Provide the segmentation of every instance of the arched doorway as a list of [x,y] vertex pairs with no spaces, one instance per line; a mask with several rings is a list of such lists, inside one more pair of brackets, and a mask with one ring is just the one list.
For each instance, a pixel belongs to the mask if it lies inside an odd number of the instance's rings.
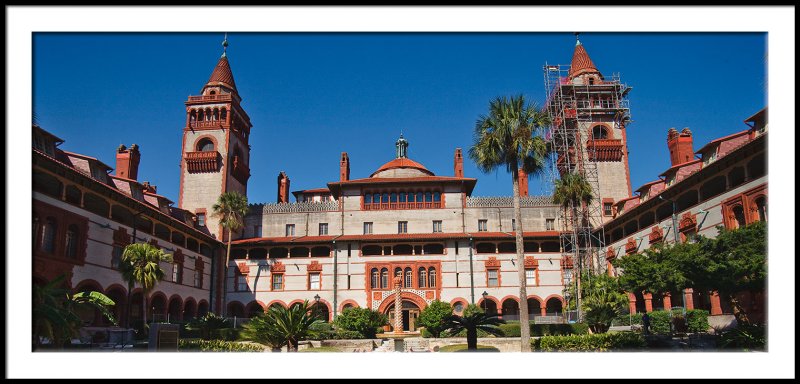
[[[401,309],[402,323],[404,332],[415,332],[418,327],[417,324],[417,320],[421,310],[418,305],[411,301],[403,299]],[[390,304],[384,313],[388,316],[390,325],[394,326],[395,322],[395,304]]]
[[508,298],[502,302],[502,313],[503,319],[508,320],[519,320],[520,311],[518,302],[512,298]]

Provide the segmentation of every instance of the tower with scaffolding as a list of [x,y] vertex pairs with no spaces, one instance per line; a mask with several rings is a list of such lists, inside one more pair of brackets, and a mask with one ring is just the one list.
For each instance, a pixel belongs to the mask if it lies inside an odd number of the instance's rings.
[[551,120],[545,136],[552,151],[549,173],[550,186],[555,185],[556,180],[570,173],[581,175],[592,188],[592,203],[579,203],[560,210],[558,221],[562,232],[560,240],[565,270],[570,270],[576,278],[586,269],[592,273],[602,273],[607,264],[601,261],[606,240],[602,226],[603,222],[613,218],[613,202],[629,197],[631,193],[625,126],[631,121],[627,95],[631,88],[621,82],[619,74],[613,74],[610,79],[603,76],[593,63],[581,42],[577,40],[571,65],[544,65],[544,80],[547,98],[545,108]]

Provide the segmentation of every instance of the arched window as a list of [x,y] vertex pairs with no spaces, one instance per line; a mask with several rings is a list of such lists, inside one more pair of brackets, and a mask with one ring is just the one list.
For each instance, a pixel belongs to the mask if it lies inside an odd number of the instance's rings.
[[412,276],[412,269],[409,267],[407,267],[404,272],[405,273],[404,282],[404,287],[407,288],[411,288],[413,287]]
[[373,268],[371,271],[371,289],[375,289],[379,288],[379,273],[377,268]]
[[396,267],[394,270],[394,276],[397,277],[401,277],[403,276],[402,269],[400,267]]
[[423,202],[424,200],[424,196],[423,192],[418,192],[416,195],[416,202],[419,203]]
[[392,203],[396,203],[397,201],[397,193],[391,193],[390,198],[390,202]]
[[427,286],[427,271],[424,267],[420,267],[418,272],[419,276],[418,275],[419,287],[422,288],[426,288]]
[[199,121],[203,121],[204,119],[204,110],[200,109],[201,110],[197,111],[198,119]]
[[214,146],[213,142],[209,139],[208,138],[204,138],[199,141],[197,145],[197,151],[205,152],[214,151]]
[[595,139],[606,139],[608,138],[608,134],[604,126],[600,125],[593,127],[592,134],[592,138]]
[[744,211],[741,205],[736,205],[738,206],[733,207],[732,211],[738,228],[744,227],[746,224],[744,213]]
[[208,93],[211,95],[215,95],[216,93],[216,91],[212,90]]
[[388,269],[386,268],[382,268],[381,271],[381,288],[384,289],[388,288]]
[[760,221],[767,221],[767,204],[766,197],[762,196],[759,196],[755,201],[758,213],[758,217]]
[[370,194],[366,194],[364,203],[367,204],[371,204],[372,202],[372,195]]
[[388,203],[389,201],[389,194],[387,193],[383,193],[381,197],[381,202],[384,203]]
[[398,198],[399,196],[399,201],[400,203],[404,203],[406,202],[407,194],[403,192],[400,192]]
[[73,224],[68,227],[66,234],[66,257],[70,259],[78,259],[78,236],[79,234],[77,226]]
[[594,85],[595,81],[594,77],[589,77],[588,80],[589,85]]
[[430,192],[426,192],[425,195],[425,202],[432,202],[432,193]]
[[433,195],[433,201],[436,202],[440,202],[441,200],[441,193],[437,191]]
[[407,195],[407,202],[412,203],[414,202],[414,193],[412,192],[408,192]]
[[436,286],[436,273],[435,268],[431,267],[430,267],[428,271],[429,282],[428,286],[431,288],[435,288]]
[[373,203],[377,204],[380,203],[380,195],[379,193],[375,193],[374,195],[373,193]]
[[55,239],[57,228],[57,224],[54,218],[47,218],[45,224],[43,228],[42,238],[42,242],[41,247],[44,252],[50,253],[54,253],[55,247]]
[[227,118],[227,111],[224,107],[221,111],[221,120],[226,120]]

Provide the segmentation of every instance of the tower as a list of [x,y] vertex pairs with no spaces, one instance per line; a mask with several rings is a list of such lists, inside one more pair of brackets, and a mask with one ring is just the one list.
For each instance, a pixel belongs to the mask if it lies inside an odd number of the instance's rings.
[[592,188],[593,196],[591,204],[580,203],[571,209],[559,211],[562,228],[561,245],[565,253],[570,254],[577,260],[579,266],[584,265],[598,271],[604,268],[600,256],[605,240],[602,223],[613,218],[611,208],[612,204],[631,195],[626,134],[626,127],[630,120],[627,95],[631,88],[621,82],[618,73],[607,78],[600,72],[576,35],[576,44],[570,65],[544,65],[544,72],[547,100],[545,107],[552,121],[547,137],[554,151],[551,169],[551,181],[571,172],[582,176]]
[[213,216],[212,207],[222,193],[234,191],[247,195],[247,182],[250,176],[249,165],[250,148],[249,143],[250,130],[252,126],[248,115],[241,106],[241,98],[238,93],[226,52],[228,43],[226,38],[223,43],[223,52],[207,83],[203,86],[199,95],[189,96],[186,102],[186,122],[183,131],[179,207],[185,209],[198,215],[198,223],[205,223],[209,233],[224,241],[223,232],[219,224],[219,219]]

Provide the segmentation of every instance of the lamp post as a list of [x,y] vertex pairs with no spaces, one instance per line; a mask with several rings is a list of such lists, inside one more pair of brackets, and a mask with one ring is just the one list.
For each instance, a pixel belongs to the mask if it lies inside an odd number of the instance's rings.
[[489,295],[487,291],[482,292],[484,312],[485,314],[488,308],[487,301],[488,294]]
[[318,293],[313,297],[314,301],[314,314],[316,315],[319,311],[319,303],[321,298]]

